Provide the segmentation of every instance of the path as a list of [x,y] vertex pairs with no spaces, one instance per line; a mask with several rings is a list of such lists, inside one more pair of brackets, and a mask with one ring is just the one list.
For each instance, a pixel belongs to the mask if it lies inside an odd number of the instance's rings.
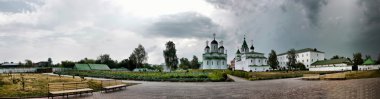
[[233,80],[235,81],[233,82],[248,82],[250,81],[240,77],[238,77],[231,75],[227,75],[228,77],[229,78]]

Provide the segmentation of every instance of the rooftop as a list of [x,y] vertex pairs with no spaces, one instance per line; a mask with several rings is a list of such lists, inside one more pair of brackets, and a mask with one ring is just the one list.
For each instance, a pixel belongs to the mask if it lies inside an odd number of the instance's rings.
[[[303,48],[305,49],[296,50],[296,53],[311,52],[323,53],[325,52],[320,51],[315,48]],[[278,54],[277,56],[285,55],[288,53],[286,52],[284,53]]]
[[339,59],[325,60],[317,61],[311,64],[311,65],[315,65],[313,66],[318,65],[324,65],[335,64],[339,64],[343,63],[348,64],[352,64],[352,63],[349,59],[345,58],[341,58]]

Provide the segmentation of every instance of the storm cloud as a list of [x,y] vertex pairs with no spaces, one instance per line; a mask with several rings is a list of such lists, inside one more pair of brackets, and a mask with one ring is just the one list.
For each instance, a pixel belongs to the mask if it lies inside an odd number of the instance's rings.
[[[183,12],[185,13],[181,13],[173,15],[165,15],[160,17],[157,22],[155,22],[150,26],[148,28],[145,35],[150,36],[162,36],[166,37],[185,38],[200,38],[209,37],[209,35],[216,32],[222,34],[221,32],[223,32],[222,28],[217,24],[213,22],[210,18],[195,12]],[[220,36],[222,35],[217,35]]]
[[0,0],[0,55],[0,62],[9,61],[17,62],[29,59],[36,61],[46,60],[48,57],[52,57],[55,63],[65,60],[78,60],[85,57],[94,58],[98,55],[108,53],[114,59],[126,59],[137,45],[141,44],[147,49],[149,57],[148,62],[156,64],[163,63],[162,52],[165,43],[170,40],[175,42],[178,52],[178,57],[184,57],[191,58],[194,54],[201,59],[205,42],[213,39],[211,34],[216,33],[216,40],[224,42],[224,46],[228,51],[228,60],[232,60],[238,47],[240,47],[245,34],[248,43],[255,45],[255,51],[267,53],[272,49],[280,53],[285,52],[290,49],[313,48],[326,52],[326,58],[336,55],[352,57],[352,53],[361,52],[365,55],[378,56],[380,48],[377,44],[380,40],[380,4],[378,0],[173,0],[58,0]]

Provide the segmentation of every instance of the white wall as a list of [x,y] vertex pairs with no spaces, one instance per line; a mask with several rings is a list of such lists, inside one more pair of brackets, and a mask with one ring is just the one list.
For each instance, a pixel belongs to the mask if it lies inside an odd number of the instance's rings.
[[343,71],[352,70],[352,66],[337,66],[335,67],[313,67],[309,68],[309,71]]
[[380,69],[380,65],[359,65],[358,68],[358,70],[376,70]]

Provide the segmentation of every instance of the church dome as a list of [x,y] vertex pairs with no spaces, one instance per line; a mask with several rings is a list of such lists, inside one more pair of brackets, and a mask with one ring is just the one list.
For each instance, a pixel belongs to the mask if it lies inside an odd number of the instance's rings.
[[210,47],[208,46],[205,47],[206,49],[210,49]]
[[219,49],[222,48],[224,49],[224,46],[220,46]]
[[254,48],[254,47],[253,44],[250,48],[253,52]]
[[210,43],[213,44],[217,44],[219,43],[215,40],[214,40]]

